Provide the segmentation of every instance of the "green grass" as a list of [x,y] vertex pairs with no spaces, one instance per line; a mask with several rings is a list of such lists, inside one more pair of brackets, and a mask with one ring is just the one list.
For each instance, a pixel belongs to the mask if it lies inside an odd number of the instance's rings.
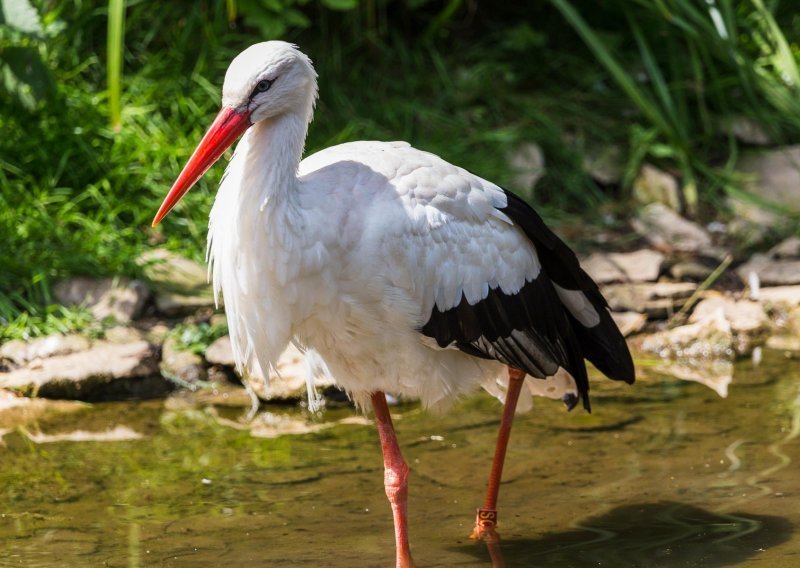
[[[81,328],[81,318],[52,307],[51,287],[59,279],[72,274],[137,276],[136,256],[156,244],[202,261],[208,213],[223,166],[215,167],[156,230],[148,226],[161,200],[218,108],[221,82],[231,57],[279,24],[285,39],[298,43],[317,63],[321,96],[307,145],[308,152],[352,139],[405,139],[514,190],[506,156],[521,142],[537,141],[547,156],[547,173],[529,197],[550,220],[593,217],[612,200],[624,199],[631,179],[644,159],[682,172],[689,204],[701,212],[718,210],[726,190],[736,191],[731,169],[737,142],[720,134],[719,123],[727,117],[746,115],[762,121],[779,142],[796,141],[800,132],[800,98],[797,91],[798,16],[757,0],[715,1],[731,37],[721,38],[703,4],[688,0],[614,1],[599,7],[574,0],[539,0],[524,6],[514,3],[481,4],[472,16],[466,2],[388,3],[366,0],[356,9],[334,11],[325,6],[348,7],[351,3],[304,4],[293,0],[270,1],[271,19],[261,17],[257,1],[197,2],[163,2],[156,14],[148,3],[128,2],[123,15],[113,9],[122,3],[48,2],[42,16],[49,38],[35,47],[52,73],[56,91],[31,112],[9,97],[0,97],[0,294],[0,337],[42,334],[65,327]],[[627,177],[621,187],[599,188],[582,170],[583,146],[619,145],[627,152]],[[123,45],[121,65],[115,63],[119,45]]]

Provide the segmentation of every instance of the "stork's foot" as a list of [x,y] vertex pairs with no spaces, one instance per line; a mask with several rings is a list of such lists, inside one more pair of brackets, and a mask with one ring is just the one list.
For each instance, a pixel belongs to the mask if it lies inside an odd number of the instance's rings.
[[497,521],[497,511],[493,509],[478,508],[476,515],[475,527],[469,537],[474,540],[482,540],[486,542],[499,542],[499,536],[496,531]]
[[500,547],[500,537],[496,530],[497,522],[497,510],[489,509],[480,508],[477,512],[475,526],[469,538],[485,542],[492,564],[492,568],[504,568],[505,564]]

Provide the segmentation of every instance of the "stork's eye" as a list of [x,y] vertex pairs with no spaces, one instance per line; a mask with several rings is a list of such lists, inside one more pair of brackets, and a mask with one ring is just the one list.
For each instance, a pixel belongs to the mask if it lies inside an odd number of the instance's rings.
[[264,80],[259,81],[256,85],[254,90],[252,96],[256,96],[257,94],[262,93],[268,91],[273,84],[274,80],[268,80],[264,79]]

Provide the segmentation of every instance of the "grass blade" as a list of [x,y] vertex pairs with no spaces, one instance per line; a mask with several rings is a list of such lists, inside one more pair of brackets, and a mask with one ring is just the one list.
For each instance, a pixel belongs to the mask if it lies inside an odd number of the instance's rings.
[[109,0],[108,11],[107,56],[107,74],[109,105],[109,109],[112,129],[116,132],[121,131],[121,93],[122,71],[124,24],[124,0]]

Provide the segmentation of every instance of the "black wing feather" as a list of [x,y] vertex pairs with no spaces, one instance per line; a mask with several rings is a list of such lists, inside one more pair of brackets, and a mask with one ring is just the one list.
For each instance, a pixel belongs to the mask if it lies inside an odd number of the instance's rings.
[[[602,372],[611,378],[632,383],[634,379],[633,363],[625,341],[607,310],[607,305],[596,284],[582,269],[574,252],[549,229],[538,214],[518,196],[506,191],[508,203],[502,211],[525,232],[536,248],[543,269],[535,279],[526,283],[517,293],[510,294],[497,289],[490,289],[486,298],[472,305],[462,296],[458,306],[442,311],[434,307],[429,319],[420,331],[425,335],[435,339],[440,347],[454,346],[473,356],[496,360],[539,378],[551,376],[562,366],[574,379],[585,408],[590,409],[588,380],[583,359],[588,359]],[[561,302],[553,283],[569,290],[578,290],[584,293],[600,316],[600,324],[590,328],[581,324]],[[564,401],[570,408],[578,402],[573,396]]]
[[600,316],[600,323],[592,328],[588,328],[582,325],[570,314],[573,326],[582,346],[585,358],[592,362],[600,371],[611,379],[624,381],[630,384],[636,379],[632,358],[624,338],[609,313],[607,304],[597,285],[581,267],[575,253],[554,233],[549,229],[532,207],[519,197],[505,190],[508,200],[507,208],[502,209],[516,225],[520,226],[536,247],[543,269],[553,282],[564,288],[583,292]]

